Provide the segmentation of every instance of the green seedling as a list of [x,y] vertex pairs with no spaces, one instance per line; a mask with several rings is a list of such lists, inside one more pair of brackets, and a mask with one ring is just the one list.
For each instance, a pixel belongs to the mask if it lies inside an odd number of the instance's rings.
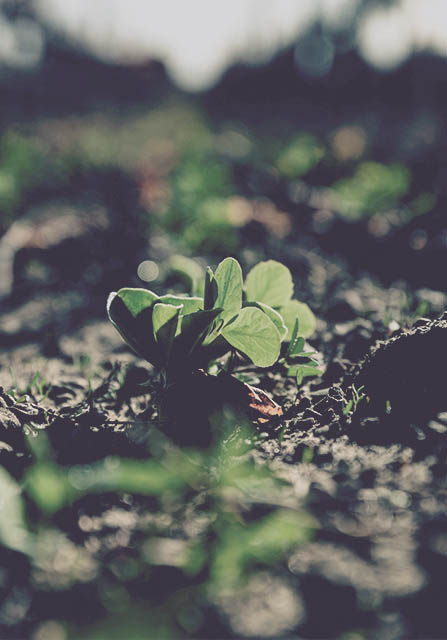
[[52,386],[42,375],[39,371],[37,371],[28,385],[25,391],[25,394],[30,394],[35,396],[39,398],[39,403],[46,399],[51,390]]
[[359,404],[362,400],[366,398],[366,394],[362,392],[364,387],[363,385],[358,388],[353,384],[350,387],[352,396],[350,400],[346,402],[346,403],[343,409],[343,415],[348,416],[356,411]]
[[260,367],[270,367],[280,359],[281,343],[289,343],[288,357],[309,356],[303,351],[304,339],[314,333],[315,317],[307,305],[293,298],[293,284],[290,272],[282,263],[271,260],[259,263],[248,274],[244,283],[240,265],[234,258],[225,258],[214,272],[208,267],[206,271],[203,296],[175,295],[168,294],[160,296],[146,289],[124,288],[110,294],[107,306],[109,318],[133,350],[156,367],[165,385],[176,382],[186,374],[201,368],[207,369],[211,362],[228,354],[237,353]]
[[288,376],[292,377],[296,377],[297,384],[301,385],[304,378],[309,377],[317,376],[322,373],[319,360],[315,356],[318,354],[314,351],[306,351],[305,340],[300,329],[300,317],[295,317],[295,322],[290,340],[287,346],[286,356],[280,360]]

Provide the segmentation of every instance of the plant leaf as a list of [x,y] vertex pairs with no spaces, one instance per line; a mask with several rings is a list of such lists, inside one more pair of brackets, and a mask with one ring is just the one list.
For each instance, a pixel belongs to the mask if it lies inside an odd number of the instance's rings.
[[288,346],[287,353],[289,355],[297,352],[296,349],[296,343],[298,339],[299,333],[299,318],[296,318],[291,332],[291,336],[289,333],[289,339],[290,341]]
[[204,270],[202,266],[193,259],[182,255],[173,255],[169,260],[169,266],[172,272],[176,273],[190,288],[192,295],[201,295],[202,293]]
[[307,338],[311,336],[315,330],[316,324],[316,320],[314,315],[308,305],[297,300],[290,300],[285,306],[280,307],[279,311],[288,329],[288,335],[286,336],[286,340],[291,338],[296,319],[298,318],[299,322],[299,326],[298,337],[302,337]]
[[221,316],[225,321],[229,320],[237,314],[241,308],[242,302],[242,289],[243,283],[241,266],[234,258],[225,258],[218,266],[214,275],[215,280],[217,284],[217,297],[214,303],[214,307],[219,307],[223,309]]
[[204,308],[204,300],[200,297],[185,296],[179,295],[181,296],[167,294],[159,297],[159,302],[171,305],[178,306],[182,305],[182,309],[179,315],[184,316]]
[[286,326],[280,313],[268,305],[260,302],[247,302],[243,304],[244,308],[249,307],[253,307],[261,309],[270,319],[274,324],[279,332],[281,341],[286,337],[288,330]]
[[212,269],[208,266],[205,273],[204,296],[204,310],[213,309],[218,293],[217,288],[217,284]]
[[156,343],[159,345],[164,355],[165,362],[167,362],[176,332],[179,320],[179,314],[182,308],[181,306],[176,306],[157,302],[154,306],[153,311],[152,320],[153,332]]
[[182,358],[187,358],[195,348],[199,346],[202,338],[206,335],[214,320],[222,310],[218,308],[219,309],[201,310],[197,311],[181,318],[181,322],[180,333],[175,340],[172,353],[172,359],[180,360]]
[[[149,290],[141,288],[122,288],[117,293],[113,292],[109,295],[107,306],[107,310],[109,311],[115,295],[120,298],[134,318],[138,316],[143,310],[152,306],[155,301],[159,299],[158,295]],[[113,321],[113,318],[109,318]]]
[[159,348],[155,341],[152,328],[152,321],[153,305],[159,298],[153,292],[143,289],[122,289],[117,292],[112,292],[109,296],[107,304],[107,310],[109,318],[124,339],[135,352],[156,366],[160,366],[161,362]]
[[299,364],[289,367],[287,371],[287,375],[292,377],[300,375],[301,378],[306,377],[316,376],[321,374],[318,363],[312,364],[306,363],[308,364]]
[[12,549],[23,552],[29,551],[31,537],[28,531],[25,520],[25,505],[20,486],[12,476],[2,467],[0,467],[0,511],[1,515],[0,522],[0,542],[4,545]]
[[287,352],[288,356],[292,357],[297,355],[301,353],[304,347],[305,342],[303,337],[299,336],[299,326],[300,328],[299,318],[296,318],[295,321],[292,333],[292,336],[289,343]]
[[278,330],[266,314],[258,308],[248,307],[241,310],[235,320],[222,329],[222,335],[230,345],[248,357],[256,366],[265,367],[271,366],[279,358],[281,340]]
[[[143,495],[159,495],[170,489],[181,492],[186,488],[190,479],[194,478],[197,468],[189,460],[180,456],[163,463],[156,460],[140,460],[121,458],[116,458],[116,463],[111,468],[100,461],[87,466],[81,465],[75,465],[71,467],[70,472],[73,477],[82,476],[82,485],[75,487],[68,477],[66,471],[63,467],[50,463],[39,463],[30,467],[25,475],[25,485],[27,492],[46,514],[52,514],[82,495],[108,491],[120,491],[136,493]],[[58,487],[49,493],[50,483]],[[0,468],[0,486],[2,483]],[[4,519],[7,527],[8,520]]]
[[291,273],[287,267],[276,261],[272,260],[268,260],[260,263],[251,269],[246,278],[245,285],[245,291],[247,300],[261,302],[273,307],[280,307],[287,304],[290,300],[293,294],[293,285]]

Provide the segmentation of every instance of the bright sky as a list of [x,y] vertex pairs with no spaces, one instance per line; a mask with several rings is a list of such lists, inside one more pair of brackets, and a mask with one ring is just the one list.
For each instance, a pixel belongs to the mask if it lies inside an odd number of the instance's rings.
[[[186,89],[195,90],[205,88],[214,83],[229,64],[238,60],[259,61],[266,59],[278,48],[291,42],[318,16],[323,16],[324,21],[330,24],[346,22],[357,0],[98,0],[34,0],[34,4],[45,20],[82,42],[101,57],[111,60],[142,60],[155,56],[164,62],[173,80]],[[403,61],[413,48],[431,48],[447,56],[447,0],[401,0],[397,7],[389,9],[381,7],[375,8],[361,26],[358,37],[360,51],[369,62],[383,68],[391,68]],[[3,27],[0,23],[0,42]]]

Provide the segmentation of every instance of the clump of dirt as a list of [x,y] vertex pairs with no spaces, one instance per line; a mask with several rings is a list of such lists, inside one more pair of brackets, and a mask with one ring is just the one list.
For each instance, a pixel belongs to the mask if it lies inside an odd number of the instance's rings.
[[445,315],[433,321],[419,319],[411,329],[398,332],[386,341],[380,341],[359,366],[353,377],[353,382],[358,388],[362,386],[370,399],[368,409],[371,415],[382,415],[387,411],[395,416],[416,424],[421,423],[447,409],[446,388],[445,377],[443,373],[447,354],[447,320]]

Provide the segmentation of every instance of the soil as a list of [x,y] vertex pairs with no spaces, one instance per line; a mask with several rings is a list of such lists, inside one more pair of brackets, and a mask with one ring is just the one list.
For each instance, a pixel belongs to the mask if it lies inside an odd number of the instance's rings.
[[[205,477],[182,494],[167,491],[162,497],[127,491],[85,492],[45,517],[26,493],[25,512],[32,532],[47,526],[47,536],[31,561],[27,554],[0,546],[0,638],[192,637],[196,638],[285,637],[358,639],[447,638],[445,607],[447,564],[446,456],[447,404],[445,369],[447,342],[446,296],[445,187],[431,213],[398,224],[382,237],[373,234],[367,220],[350,221],[324,207],[325,168],[316,168],[292,189],[273,173],[235,160],[231,167],[241,195],[266,198],[292,217],[291,229],[284,237],[270,233],[264,224],[254,220],[241,230],[242,249],[238,258],[246,271],[253,263],[268,258],[279,260],[291,268],[297,297],[309,304],[318,318],[317,331],[308,343],[321,355],[325,373],[299,386],[278,365],[267,372],[250,368],[244,379],[271,396],[284,412],[268,422],[253,420],[248,436],[244,433],[239,400],[222,409],[219,393],[233,395],[230,386],[198,372],[171,404],[175,420],[164,426],[157,419],[152,367],[132,354],[104,315],[108,291],[134,284],[136,268],[145,255],[147,230],[140,210],[136,177],[114,168],[82,170],[65,192],[32,194],[33,206],[0,238],[0,260],[6,274],[0,290],[0,463],[20,483],[44,446],[50,459],[78,487],[97,462],[110,471],[120,458],[151,463],[181,450],[199,468],[190,447],[209,452],[225,431],[222,452],[280,481],[278,485],[225,486],[221,493],[226,512],[248,527],[258,524],[281,507],[313,532],[266,562],[255,553],[244,579],[225,589],[212,582],[213,567],[206,561],[195,570],[184,570],[179,558],[192,547],[208,558],[222,541],[216,521],[216,492],[208,478],[218,478],[227,462],[211,457]],[[400,141],[417,129],[415,113],[382,112],[376,104],[376,126],[387,160],[391,136],[386,131],[400,131]],[[415,193],[429,188],[425,163],[402,143],[398,150],[416,175]],[[153,245],[153,260],[162,260],[173,249],[168,244],[158,255]],[[434,163],[445,147],[444,140],[432,145]],[[418,233],[426,242],[420,250],[412,242]],[[60,226],[52,225],[63,209],[65,218]],[[208,262],[215,267],[219,256],[208,256]],[[363,105],[360,110],[365,123],[369,116]],[[217,424],[207,419],[217,409]],[[320,118],[335,126],[325,112]]]
[[[200,637],[222,637],[297,634],[301,637],[338,637],[352,631],[376,638],[419,637],[445,637],[445,599],[447,546],[445,496],[447,402],[444,390],[445,321],[420,321],[409,331],[395,320],[387,326],[382,322],[385,309],[398,311],[400,293],[411,291],[416,301],[428,300],[432,317],[444,311],[444,296],[434,291],[413,289],[408,284],[392,289],[380,287],[366,274],[359,278],[347,275],[339,258],[309,249],[304,244],[270,248],[269,256],[280,257],[299,278],[300,269],[306,271],[308,300],[319,318],[317,335],[311,342],[327,364],[325,375],[299,388],[278,369],[265,373],[257,371],[258,385],[283,407],[286,419],[257,429],[257,446],[244,455],[269,468],[284,481],[284,501],[293,489],[317,524],[312,540],[295,548],[286,561],[259,573],[237,592],[217,595],[200,604],[200,621],[193,635]],[[3,392],[1,403],[2,440],[1,463],[19,480],[32,459],[27,441],[31,432],[46,431],[54,451],[55,461],[67,468],[117,456],[146,459],[155,417],[150,395],[141,383],[152,375],[150,366],[131,355],[112,326],[104,320],[91,320],[76,330],[66,318],[77,311],[75,290],[63,294],[50,292],[45,300],[26,297],[2,318],[2,335],[13,338],[15,346],[2,352],[0,382],[4,390],[25,387],[37,372],[52,385],[44,401],[34,387],[19,402]],[[197,577],[189,578],[172,566],[155,566],[151,574],[130,579],[115,568],[136,556],[148,519],[175,518],[174,539],[191,539],[194,521],[199,526],[206,498],[199,490],[181,507],[176,504],[163,512],[145,497],[114,494],[85,497],[56,514],[55,521],[66,545],[75,546],[99,572],[115,572],[115,583],[123,582],[137,602],[150,592],[157,601],[194,585]],[[91,580],[46,568],[37,571],[21,553],[3,550],[0,619],[3,637],[26,637],[49,619],[68,620],[79,629],[104,617],[104,602],[97,570]],[[273,507],[268,496],[246,505],[247,522]],[[353,383],[373,400],[362,400],[353,415],[345,410]],[[30,312],[32,306],[49,304],[61,312],[47,314]],[[184,417],[183,430],[193,430],[192,418]],[[180,431],[169,435],[184,445]]]

